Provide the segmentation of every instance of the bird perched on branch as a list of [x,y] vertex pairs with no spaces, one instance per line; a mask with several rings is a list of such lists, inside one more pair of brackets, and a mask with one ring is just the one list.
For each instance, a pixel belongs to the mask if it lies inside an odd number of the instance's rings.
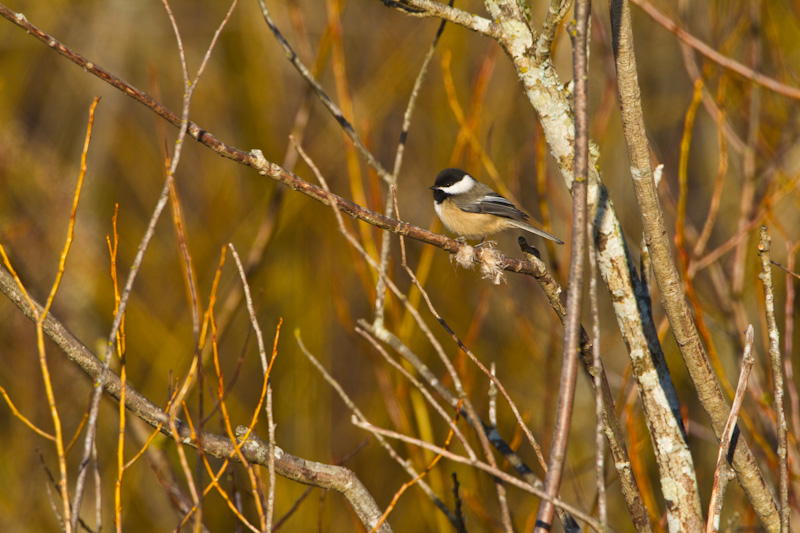
[[506,229],[518,228],[553,241],[559,244],[563,244],[562,240],[527,223],[528,215],[521,211],[511,202],[484,184],[479,182],[462,169],[449,168],[439,172],[434,185],[429,188],[433,191],[435,211],[448,230],[457,235],[466,239],[483,239],[487,236]]

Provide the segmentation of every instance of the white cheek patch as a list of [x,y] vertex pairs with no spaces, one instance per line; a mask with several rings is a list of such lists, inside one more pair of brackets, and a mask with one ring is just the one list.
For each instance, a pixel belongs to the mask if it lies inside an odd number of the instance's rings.
[[449,195],[454,195],[461,194],[465,193],[469,191],[475,186],[476,180],[469,175],[465,175],[463,178],[454,184],[447,187],[440,188],[440,190]]

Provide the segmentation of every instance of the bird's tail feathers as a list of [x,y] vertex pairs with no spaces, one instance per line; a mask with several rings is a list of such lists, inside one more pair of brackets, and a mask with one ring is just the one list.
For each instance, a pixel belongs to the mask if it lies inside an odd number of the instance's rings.
[[542,237],[553,241],[559,244],[565,244],[562,240],[558,238],[553,235],[532,226],[528,223],[513,219],[509,219],[510,223],[519,228]]

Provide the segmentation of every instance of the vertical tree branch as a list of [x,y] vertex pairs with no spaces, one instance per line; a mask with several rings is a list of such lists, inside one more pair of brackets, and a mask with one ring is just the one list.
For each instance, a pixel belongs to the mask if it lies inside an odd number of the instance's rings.
[[[597,278],[597,262],[596,251],[594,247],[588,246],[588,252],[590,268],[589,280],[590,286],[589,290],[592,321],[592,364],[591,368],[595,395],[595,416],[596,422],[595,439],[595,463],[599,522],[604,531],[608,531],[607,501],[605,483],[605,451],[604,441],[605,411],[611,407],[604,405],[604,394],[603,385],[605,377],[600,351],[600,315],[598,305]],[[587,223],[587,231],[590,231],[590,225]],[[631,513],[633,519],[635,514]]]
[[[575,84],[575,137],[574,168],[575,176],[573,184],[572,249],[567,300],[567,310],[562,357],[562,373],[554,433],[545,481],[545,490],[552,499],[558,494],[564,466],[571,419],[577,373],[581,312],[583,296],[587,232],[587,190],[589,151],[588,82],[588,22],[591,11],[591,0],[577,0],[575,7],[576,27],[573,45],[573,65]],[[540,505],[535,530],[540,533],[549,532],[555,508],[551,500],[545,500]]]
[[[598,266],[610,293],[618,325],[628,349],[659,468],[662,473],[662,488],[670,502],[677,500],[676,487],[684,485],[678,480],[688,474],[693,485],[693,467],[680,418],[677,395],[666,365],[653,321],[647,287],[640,282],[623,236],[618,217],[597,169],[597,154],[590,153],[592,163],[589,168],[587,207],[594,224],[593,242],[598,252]],[[574,129],[570,128],[574,118],[569,95],[559,80],[551,60],[538,62],[530,56],[534,41],[525,24],[520,21],[516,3],[509,0],[486,0],[485,4],[501,35],[497,39],[511,59],[529,100],[536,111],[553,157],[569,190],[573,186]],[[408,0],[420,5],[420,0]]]
[[[602,362],[594,352],[594,346],[589,340],[588,334],[581,332],[581,358],[589,375],[595,372],[592,367],[599,366],[604,430],[608,442],[613,463],[620,481],[620,487],[635,529],[643,533],[652,531],[652,526],[631,466],[631,460],[627,449],[623,432],[615,413],[614,402],[610,387]],[[534,264],[534,277],[540,285],[561,322],[565,322],[566,311],[561,297],[562,289],[546,268],[543,262],[534,254],[523,237],[519,237],[519,243],[525,257]]]
[[[721,436],[729,412],[703,347],[682,290],[682,285],[671,255],[670,245],[653,179],[637,77],[629,4],[627,0],[610,0],[610,6],[623,126],[627,144],[634,189],[639,207],[645,236],[662,302],[668,316],[671,328],[703,407],[710,419],[716,436]],[[671,450],[671,459],[683,464],[672,472],[677,476],[671,490],[663,496],[673,504],[677,515],[670,513],[670,528],[696,531],[703,527],[693,463],[687,446],[679,451]],[[764,480],[746,443],[740,440],[735,448],[733,464],[742,486],[760,518],[769,531],[776,531],[778,527],[776,507]]]
[[780,524],[782,532],[789,532],[789,518],[790,512],[788,492],[787,435],[787,427],[784,406],[784,388],[779,333],[776,319],[773,287],[770,258],[770,248],[771,240],[768,234],[768,228],[762,224],[760,231],[759,253],[761,260],[762,271],[759,277],[762,281],[765,297],[766,317],[769,336],[769,351],[771,363],[778,443],[777,453],[779,461],[779,498]]

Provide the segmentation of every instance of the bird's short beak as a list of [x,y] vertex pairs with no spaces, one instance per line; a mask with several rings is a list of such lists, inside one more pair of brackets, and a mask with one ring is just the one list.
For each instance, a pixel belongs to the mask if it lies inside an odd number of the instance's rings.
[[434,185],[434,186],[429,187],[429,189],[434,190],[436,190],[440,189],[438,187]]

